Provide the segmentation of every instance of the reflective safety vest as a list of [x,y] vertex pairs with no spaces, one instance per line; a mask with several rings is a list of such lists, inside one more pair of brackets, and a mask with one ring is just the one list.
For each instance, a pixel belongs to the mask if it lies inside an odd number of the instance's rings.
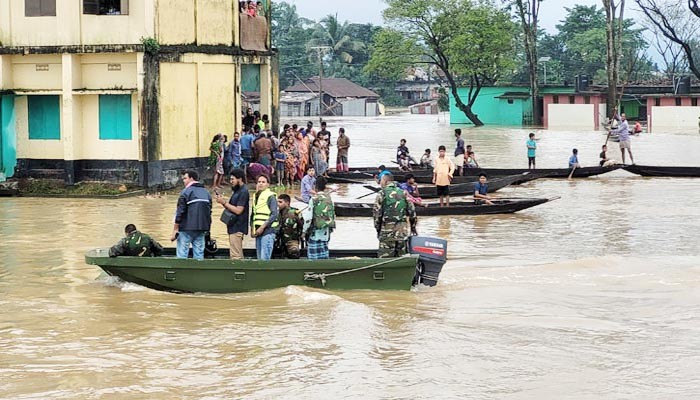
[[399,188],[393,183],[386,186],[383,190],[384,197],[383,202],[383,217],[386,222],[398,222],[405,221],[406,216],[407,202],[405,191]]
[[[257,229],[265,223],[269,218],[271,214],[271,210],[268,205],[268,201],[270,197],[274,197],[275,195],[269,188],[260,193],[256,193],[255,198],[256,200],[253,209],[253,225],[254,229]],[[270,227],[275,228],[278,226],[278,222],[274,220]]]

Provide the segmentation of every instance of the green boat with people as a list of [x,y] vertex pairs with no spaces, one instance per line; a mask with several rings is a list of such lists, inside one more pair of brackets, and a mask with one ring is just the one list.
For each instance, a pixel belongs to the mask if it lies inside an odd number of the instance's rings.
[[227,249],[218,249],[203,260],[183,259],[175,258],[175,248],[166,248],[160,257],[133,257],[129,256],[109,257],[107,248],[90,250],[85,256],[86,264],[99,266],[109,275],[118,277],[122,280],[158,290],[181,293],[230,293],[266,290],[295,285],[334,290],[368,289],[373,290],[409,290],[415,283],[433,287],[446,260],[447,243],[444,239],[414,236],[409,239],[410,254],[395,258],[377,258],[377,250],[331,250],[329,260],[307,260],[303,249],[300,259],[284,259],[256,260],[254,249],[245,249],[243,260],[231,260]]

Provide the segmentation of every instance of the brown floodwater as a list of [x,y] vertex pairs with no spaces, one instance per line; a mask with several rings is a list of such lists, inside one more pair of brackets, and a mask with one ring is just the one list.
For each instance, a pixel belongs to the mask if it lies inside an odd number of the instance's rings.
[[[84,264],[83,254],[91,248],[109,246],[118,240],[126,223],[132,222],[164,243],[168,242],[177,195],[114,200],[18,198],[0,199],[0,398],[14,399],[329,398],[407,399],[428,398],[538,399],[547,398],[699,398],[697,370],[700,355],[700,179],[641,178],[620,170],[597,177],[579,180],[539,180],[498,192],[511,197],[554,197],[561,199],[513,215],[430,217],[420,219],[419,232],[449,240],[449,258],[437,287],[401,292],[359,291],[331,292],[294,287],[255,293],[220,295],[180,295],[155,291],[104,276],[97,267]],[[344,126],[352,141],[350,166],[389,164],[400,138],[405,137],[414,156],[443,143],[453,151],[452,126],[437,121],[437,116],[400,115],[391,117],[328,119],[335,139],[338,127]],[[481,165],[494,167],[525,167],[527,130],[487,127],[463,130],[466,142],[473,145]],[[641,164],[700,165],[700,134],[691,132],[684,134],[644,134],[633,139],[634,160]],[[538,167],[565,167],[572,148],[577,147],[582,165],[595,165],[604,134],[590,131],[539,131]],[[377,247],[370,219],[341,219],[331,241],[331,248]],[[335,199],[352,200],[368,192],[362,187],[341,185]],[[225,244],[225,228],[214,218],[213,236]],[[616,143],[610,143],[610,156],[619,159]]]

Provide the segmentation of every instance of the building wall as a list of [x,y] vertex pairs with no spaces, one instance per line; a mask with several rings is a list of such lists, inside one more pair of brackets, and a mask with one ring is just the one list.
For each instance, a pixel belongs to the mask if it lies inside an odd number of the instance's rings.
[[159,43],[168,45],[181,44],[216,45],[237,45],[238,27],[238,0],[158,0],[157,7],[157,38]]
[[18,55],[12,56],[6,55],[5,57],[9,58],[11,63],[9,82],[11,82],[10,87],[2,87],[5,89],[22,89],[45,90],[60,90],[62,87],[62,60],[61,55],[30,55],[24,56]]
[[155,33],[154,28],[154,12],[155,0],[147,0],[129,1],[129,15],[88,15],[82,14],[82,1],[74,0],[56,0],[56,16],[25,17],[24,0],[3,0],[0,4],[0,41],[5,46],[55,46],[78,45],[123,44],[138,44],[141,37],[153,37]]
[[651,131],[655,132],[674,131],[685,131],[696,132],[699,127],[700,119],[700,107],[696,106],[677,106],[651,106],[651,117],[649,125]]
[[595,109],[594,104],[547,104],[548,123],[547,126],[549,129],[564,128],[574,128],[579,127],[587,129],[596,129],[595,124]]
[[79,67],[74,69],[78,74],[73,83],[73,89],[87,89],[91,90],[106,89],[137,89],[139,76],[137,72],[137,57],[141,55],[140,53],[103,53],[101,54],[87,54],[80,56]]

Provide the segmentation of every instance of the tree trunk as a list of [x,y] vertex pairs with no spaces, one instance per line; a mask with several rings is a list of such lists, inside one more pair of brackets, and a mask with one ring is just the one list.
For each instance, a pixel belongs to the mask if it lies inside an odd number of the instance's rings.
[[479,80],[473,81],[470,85],[470,92],[471,94],[476,87],[476,91],[473,97],[471,95],[467,104],[464,103],[458,93],[457,89],[457,85],[451,73],[446,68],[442,68],[442,66],[438,65],[443,71],[450,85],[451,92],[455,100],[456,105],[475,126],[483,126],[484,124],[472,110],[472,106],[481,88],[481,83]]
[[532,103],[533,125],[541,125],[540,114],[541,114],[538,99],[539,95],[538,78],[537,30],[538,22],[539,0],[517,0],[516,4],[522,27],[524,36],[524,45],[527,57],[529,81],[531,98]]
[[617,90],[616,57],[615,28],[614,23],[615,7],[612,0],[603,0],[603,4],[606,14],[606,59],[607,87],[606,113],[608,117],[612,118],[614,114],[614,108],[616,107],[617,95]]

